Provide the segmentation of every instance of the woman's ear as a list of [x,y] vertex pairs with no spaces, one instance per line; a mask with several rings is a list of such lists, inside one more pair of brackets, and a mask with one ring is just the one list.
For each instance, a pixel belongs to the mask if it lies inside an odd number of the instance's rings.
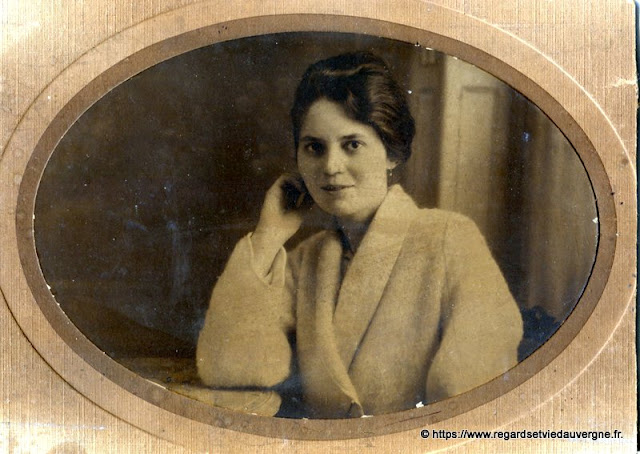
[[399,160],[393,160],[389,158],[387,158],[387,184],[390,185],[396,182],[394,178],[393,171],[399,164]]

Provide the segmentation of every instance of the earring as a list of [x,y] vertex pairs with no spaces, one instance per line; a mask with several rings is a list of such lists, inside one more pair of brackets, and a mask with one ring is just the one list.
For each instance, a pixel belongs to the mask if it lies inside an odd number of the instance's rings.
[[388,178],[392,178],[393,174],[393,168],[388,168],[387,171],[387,176]]

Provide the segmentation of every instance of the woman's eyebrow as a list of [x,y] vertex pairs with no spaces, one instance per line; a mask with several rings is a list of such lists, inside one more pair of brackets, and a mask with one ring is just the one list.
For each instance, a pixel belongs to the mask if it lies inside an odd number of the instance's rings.
[[360,139],[363,137],[359,134],[350,134],[345,136],[344,137],[343,135],[342,140],[346,141],[358,139]]
[[299,139],[302,142],[322,142],[323,144],[324,140],[323,139],[312,136],[305,136]]

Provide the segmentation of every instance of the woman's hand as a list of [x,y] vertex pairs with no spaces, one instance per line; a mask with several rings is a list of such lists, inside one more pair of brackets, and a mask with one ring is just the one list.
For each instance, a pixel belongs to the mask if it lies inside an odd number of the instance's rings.
[[306,210],[306,203],[303,207],[305,196],[309,197],[303,182],[299,176],[294,174],[282,174],[267,192],[261,211],[260,218],[254,235],[268,235],[283,244],[298,231],[303,221]]
[[261,211],[259,222],[252,236],[252,241],[256,269],[266,277],[278,251],[288,239],[292,237],[300,228],[304,219],[304,215],[312,202],[304,184],[300,176],[293,174],[282,174],[267,192]]

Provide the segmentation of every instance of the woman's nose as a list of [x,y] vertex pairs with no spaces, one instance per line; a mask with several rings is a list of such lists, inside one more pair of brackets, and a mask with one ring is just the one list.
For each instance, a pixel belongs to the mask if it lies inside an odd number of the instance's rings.
[[324,173],[328,175],[332,175],[337,174],[343,172],[345,163],[345,155],[339,147],[330,147],[327,151],[325,155],[324,169]]

